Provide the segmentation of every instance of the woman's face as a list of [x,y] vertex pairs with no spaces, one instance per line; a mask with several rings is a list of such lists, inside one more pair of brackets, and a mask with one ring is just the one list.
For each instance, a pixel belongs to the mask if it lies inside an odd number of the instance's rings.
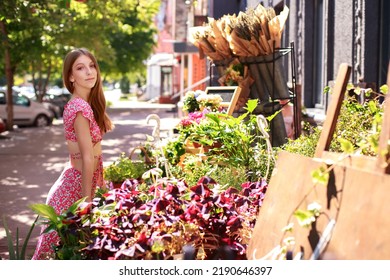
[[86,55],[82,55],[76,59],[72,67],[70,78],[70,82],[74,83],[74,87],[77,91],[77,88],[82,89],[80,88],[91,89],[95,86],[97,79],[97,70],[95,65],[93,61]]

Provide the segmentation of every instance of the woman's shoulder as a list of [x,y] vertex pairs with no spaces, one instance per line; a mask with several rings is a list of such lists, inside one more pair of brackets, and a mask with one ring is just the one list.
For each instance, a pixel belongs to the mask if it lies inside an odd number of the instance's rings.
[[90,107],[89,103],[83,99],[79,97],[74,97],[70,99],[66,105],[66,107],[86,107],[84,106]]
[[86,113],[89,117],[90,114],[93,114],[92,109],[89,103],[83,99],[79,97],[75,97],[75,98],[70,99],[64,108],[64,117],[68,116],[72,116],[77,114],[78,112],[82,112],[84,116]]
[[89,103],[83,99],[79,97],[75,97],[75,98],[70,99],[66,105],[65,106],[64,110],[73,111],[78,111],[91,110],[91,107]]

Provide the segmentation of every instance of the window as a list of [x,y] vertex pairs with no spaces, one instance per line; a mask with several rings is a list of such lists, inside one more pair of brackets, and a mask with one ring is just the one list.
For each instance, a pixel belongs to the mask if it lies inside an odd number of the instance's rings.
[[161,66],[161,91],[160,95],[163,96],[171,96],[172,94],[172,66]]
[[30,104],[30,102],[28,98],[22,95],[13,95],[13,104],[15,105],[24,106],[28,107]]

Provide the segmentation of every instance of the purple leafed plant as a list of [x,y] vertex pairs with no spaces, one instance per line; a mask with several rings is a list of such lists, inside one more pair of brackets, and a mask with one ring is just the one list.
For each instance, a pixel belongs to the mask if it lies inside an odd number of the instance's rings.
[[195,259],[212,259],[217,258],[218,249],[227,246],[232,250],[235,259],[246,259],[246,249],[260,208],[267,188],[265,181],[243,183],[241,192],[233,188],[221,190],[213,179],[206,177],[202,177],[195,186],[190,187],[183,181],[162,179],[148,188],[136,180],[126,180],[120,188],[113,189],[95,198],[93,202],[80,204],[77,210],[71,215],[66,215],[62,222],[67,225],[67,233],[78,237],[80,241],[78,251],[83,259],[172,259],[182,254],[184,246],[192,246],[195,250]]

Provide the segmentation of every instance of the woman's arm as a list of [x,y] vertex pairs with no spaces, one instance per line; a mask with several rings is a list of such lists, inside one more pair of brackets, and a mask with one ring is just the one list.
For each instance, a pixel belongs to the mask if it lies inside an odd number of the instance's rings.
[[87,197],[86,201],[91,201],[92,199],[91,195],[94,167],[94,156],[93,145],[90,133],[89,120],[83,116],[81,112],[78,112],[75,119],[74,126],[75,131],[81,155],[82,163],[82,197]]

